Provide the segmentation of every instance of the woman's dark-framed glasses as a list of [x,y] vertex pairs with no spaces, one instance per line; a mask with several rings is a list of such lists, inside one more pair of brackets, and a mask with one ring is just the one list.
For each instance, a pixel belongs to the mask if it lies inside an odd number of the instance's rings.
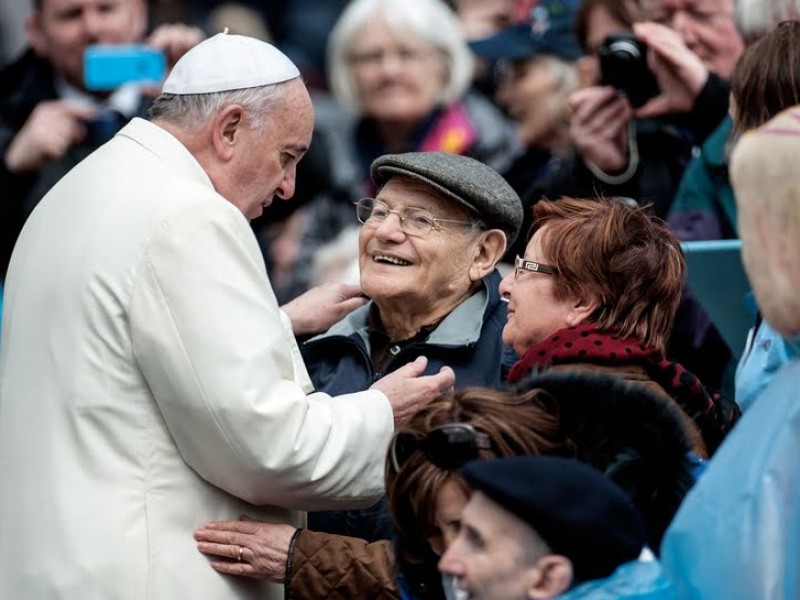
[[491,441],[488,435],[475,429],[472,425],[461,423],[453,423],[434,427],[426,436],[410,431],[401,431],[396,433],[392,439],[390,447],[390,454],[391,464],[395,472],[399,472],[402,467],[415,452],[422,451],[428,460],[438,467],[447,470],[454,470],[462,467],[465,463],[478,457],[480,449],[491,449]]
[[401,230],[408,235],[423,237],[428,235],[431,230],[442,231],[441,223],[470,226],[474,223],[467,221],[436,218],[422,208],[408,207],[397,210],[390,209],[388,205],[379,200],[371,198],[362,198],[354,203],[358,220],[366,227],[375,228],[385,221],[391,214],[395,214],[398,218]]
[[518,277],[521,272],[535,272],[550,275],[556,275],[558,272],[556,268],[546,264],[528,260],[516,255],[514,266],[514,272],[515,278]]

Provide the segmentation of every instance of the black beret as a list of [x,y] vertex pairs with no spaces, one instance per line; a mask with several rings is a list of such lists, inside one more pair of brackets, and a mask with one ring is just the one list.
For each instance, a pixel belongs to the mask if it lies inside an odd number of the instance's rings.
[[523,210],[519,196],[503,177],[490,167],[472,158],[445,152],[414,152],[402,154],[390,154],[379,157],[371,164],[371,178],[379,189],[394,175],[403,175],[423,182],[470,209],[490,227],[500,229],[505,232],[509,246],[514,242],[522,224]]
[[478,460],[468,463],[462,470],[463,476],[473,488],[482,492],[495,502],[530,525],[554,552],[570,559],[577,581],[586,581],[608,577],[619,565],[637,558],[646,543],[646,533],[643,521],[627,494],[605,475],[593,468],[574,459],[540,455],[536,456],[520,456],[494,460]]

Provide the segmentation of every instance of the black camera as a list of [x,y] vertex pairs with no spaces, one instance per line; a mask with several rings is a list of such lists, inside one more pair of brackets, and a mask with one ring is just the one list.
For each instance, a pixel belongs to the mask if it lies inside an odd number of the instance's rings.
[[647,63],[647,48],[645,44],[637,39],[629,32],[609,34],[602,45],[598,47],[597,52],[599,60],[602,84],[611,86],[625,93],[632,107],[638,108],[660,93],[659,87],[654,75],[649,69]]

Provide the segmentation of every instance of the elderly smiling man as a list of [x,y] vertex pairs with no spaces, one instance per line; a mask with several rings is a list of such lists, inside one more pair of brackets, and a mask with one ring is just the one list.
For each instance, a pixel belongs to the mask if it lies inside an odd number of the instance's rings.
[[500,278],[495,268],[507,245],[517,235],[522,218],[521,199],[495,171],[473,159],[453,154],[432,152],[385,155],[372,163],[372,178],[379,190],[376,198],[364,198],[356,202],[356,216],[363,225],[359,237],[359,259],[362,291],[372,300],[325,333],[301,346],[314,385],[329,393],[345,393],[367,388],[373,379],[424,353],[428,357],[430,370],[446,364],[455,370],[458,386],[473,384],[495,385],[503,380],[500,367],[503,351],[500,332],[505,321],[505,309],[498,292]]

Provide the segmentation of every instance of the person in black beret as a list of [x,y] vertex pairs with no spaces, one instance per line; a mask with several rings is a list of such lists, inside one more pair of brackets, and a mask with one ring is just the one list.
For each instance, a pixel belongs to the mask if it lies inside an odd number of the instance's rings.
[[627,494],[603,474],[589,466],[572,459],[540,455],[469,462],[461,472],[474,491],[462,513],[460,531],[440,560],[439,567],[443,574],[455,577],[455,589],[468,592],[470,599],[510,600],[520,598],[542,599],[558,597],[576,584],[608,577],[621,565],[638,558],[646,543],[645,527],[641,517]]

